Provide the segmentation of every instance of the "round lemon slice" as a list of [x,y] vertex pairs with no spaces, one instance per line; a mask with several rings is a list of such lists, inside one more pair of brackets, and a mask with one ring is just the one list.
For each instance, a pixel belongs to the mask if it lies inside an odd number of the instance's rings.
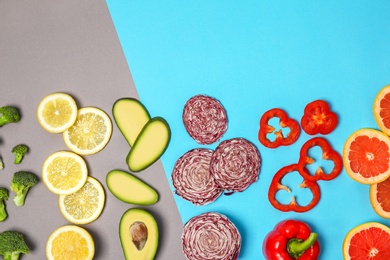
[[87,155],[96,153],[103,149],[106,145],[110,139],[112,132],[112,124],[111,120],[107,114],[102,110],[98,108],[92,107],[86,107],[79,109],[78,114],[76,121],[70,128],[63,132],[63,136],[65,143],[68,147],[72,151],[81,155]]
[[48,189],[52,192],[56,194],[70,194],[82,188],[86,181],[88,176],[88,171],[86,163],[83,158],[79,155],[69,151],[59,151],[50,155],[44,162],[42,168],[42,178]]
[[92,177],[88,177],[86,182],[82,188],[74,193],[67,195],[59,195],[59,204],[60,210],[63,216],[69,221],[74,224],[85,224],[90,223],[97,219],[100,216],[105,204],[105,195],[104,190],[102,186],[99,181]]
[[37,109],[37,118],[40,125],[46,130],[51,133],[61,133],[70,127],[75,123],[77,117],[77,113],[78,109],[75,100],[70,95],[63,93],[53,93],[43,98],[40,102]]
[[89,260],[93,259],[95,252],[95,248],[94,241],[92,237],[88,231],[81,227],[74,225],[66,225],[56,229],[49,237],[46,244],[46,253],[47,259],[52,260],[76,259],[81,260]]

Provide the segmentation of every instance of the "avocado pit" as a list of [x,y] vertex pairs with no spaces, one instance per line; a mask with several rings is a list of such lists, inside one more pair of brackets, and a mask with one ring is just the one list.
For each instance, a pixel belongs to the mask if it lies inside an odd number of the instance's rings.
[[148,237],[148,231],[146,226],[143,222],[139,221],[137,221],[132,224],[131,225],[129,230],[131,238],[131,239],[137,250],[141,251],[144,247]]

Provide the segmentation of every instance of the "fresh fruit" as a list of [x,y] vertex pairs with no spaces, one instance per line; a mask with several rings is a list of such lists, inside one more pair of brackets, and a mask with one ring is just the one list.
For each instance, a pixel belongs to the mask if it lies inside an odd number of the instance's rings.
[[120,221],[119,233],[122,247],[124,253],[125,259],[138,259],[151,260],[155,257],[158,247],[158,239],[159,235],[157,222],[153,216],[147,211],[143,209],[135,208],[131,208],[124,213]]
[[388,178],[382,182],[370,185],[370,201],[372,206],[376,213],[382,217],[390,219],[390,178]]
[[97,219],[100,215],[104,207],[105,201],[105,194],[102,186],[99,181],[94,178],[89,176],[86,182],[83,187],[79,190],[71,194],[59,196],[59,204],[60,210],[63,216],[69,221],[74,224],[85,224],[90,223]]
[[70,128],[63,132],[63,136],[65,143],[69,149],[76,153],[81,155],[85,155],[94,154],[102,150],[106,145],[110,139],[112,132],[112,125],[111,120],[107,114],[102,110],[98,108],[92,107],[85,107],[80,109],[79,109],[77,118],[74,124]]
[[42,178],[48,189],[52,192],[56,194],[70,194],[77,191],[85,184],[88,175],[88,171],[86,163],[82,157],[72,152],[66,151],[60,151],[52,154],[44,161],[42,169]]
[[43,128],[49,132],[54,133],[61,133],[66,130],[73,125],[76,120],[77,116],[77,106],[75,101],[72,96],[64,93],[53,93],[43,98],[40,102],[37,109],[37,118],[39,123]]
[[95,252],[95,248],[94,241],[92,237],[88,231],[78,226],[72,225],[66,225],[56,229],[49,237],[46,244],[46,253],[47,259],[52,260],[74,259],[83,260],[88,260],[93,259]]
[[127,141],[131,147],[135,141],[142,129],[145,125],[150,119],[149,113],[144,105],[138,100],[134,98],[121,98],[114,103],[112,111],[114,119],[120,131]]
[[159,196],[155,189],[151,187],[146,183],[134,176],[129,173],[119,170],[112,170],[107,174],[106,179],[107,187],[115,197],[124,202],[132,204],[141,205],[150,205],[154,204],[159,200]]
[[361,183],[368,184],[378,183],[383,181],[390,176],[390,138],[382,132],[374,129],[361,129],[354,132],[347,140],[344,145],[343,154],[343,160],[346,171],[351,178],[356,181]]
[[155,117],[146,124],[136,140],[126,159],[126,161],[129,167],[130,171],[134,172],[138,172],[148,167],[158,160],[165,151],[169,143],[171,134],[169,126],[165,119],[159,117]]
[[359,225],[348,232],[344,240],[343,245],[343,255],[345,260],[359,259],[366,260],[379,260],[390,259],[390,228],[380,223],[374,222],[368,222],[363,224]]
[[387,85],[379,91],[374,101],[373,110],[374,117],[379,127],[382,131],[388,135],[390,135],[390,85]]

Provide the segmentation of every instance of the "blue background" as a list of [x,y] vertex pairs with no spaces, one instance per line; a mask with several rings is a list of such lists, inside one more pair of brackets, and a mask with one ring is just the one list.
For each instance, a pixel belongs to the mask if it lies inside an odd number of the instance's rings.
[[[141,100],[149,110],[152,116],[163,116],[170,123],[172,134],[170,146],[161,159],[169,181],[173,166],[177,159],[188,150],[199,147],[215,148],[217,144],[205,146],[197,144],[185,131],[181,118],[183,106],[190,97],[197,94],[206,94],[219,99],[227,111],[229,121],[228,130],[220,141],[236,137],[244,137],[256,144],[261,154],[262,164],[259,180],[243,192],[221,197],[213,203],[206,206],[196,206],[174,195],[184,224],[191,217],[207,211],[217,211],[227,215],[237,226],[243,238],[240,259],[264,259],[261,249],[264,237],[279,221],[290,218],[306,221],[319,236],[322,251],[320,259],[342,259],[342,244],[347,231],[364,222],[377,221],[390,226],[390,221],[380,217],[373,211],[369,199],[369,186],[354,182],[344,171],[332,182],[319,182],[322,194],[319,204],[307,213],[284,213],[272,208],[267,197],[268,188],[274,174],[282,167],[297,162],[300,148],[311,137],[302,132],[297,142],[293,145],[272,150],[261,145],[257,138],[260,117],[268,108],[281,107],[293,118],[299,121],[307,103],[317,99],[325,99],[339,116],[339,126],[326,138],[340,154],[344,144],[350,134],[363,127],[377,128],[372,112],[372,106],[375,96],[381,88],[390,83],[390,3],[386,1],[158,1],[141,1],[109,0],[107,3]],[[311,194],[296,190],[297,200],[303,204]],[[291,186],[301,181],[298,175],[287,180]],[[280,200],[290,199],[283,195]]]

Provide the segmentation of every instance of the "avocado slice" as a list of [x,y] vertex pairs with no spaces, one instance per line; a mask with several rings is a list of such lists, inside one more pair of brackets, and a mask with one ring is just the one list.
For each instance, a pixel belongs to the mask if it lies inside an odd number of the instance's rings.
[[112,170],[107,174],[106,179],[106,183],[108,188],[113,195],[120,200],[127,203],[138,205],[150,205],[154,204],[159,200],[159,196],[156,190],[143,181],[127,172],[120,170]]
[[126,211],[122,216],[120,223],[119,231],[120,239],[125,258],[126,259],[135,259],[152,260],[155,256],[158,248],[159,238],[158,240],[159,235],[158,226],[156,221],[152,214],[144,209],[136,208],[131,208]]
[[114,119],[120,131],[127,141],[132,147],[135,141],[145,124],[150,120],[150,116],[148,111],[144,105],[137,99],[128,97],[129,98],[122,98],[117,100],[113,105],[112,111]]
[[128,154],[126,160],[129,167],[130,171],[134,172],[138,172],[148,167],[158,160],[165,151],[170,141],[171,133],[169,125],[165,119],[161,117],[154,117],[145,125],[135,142],[132,148]]

